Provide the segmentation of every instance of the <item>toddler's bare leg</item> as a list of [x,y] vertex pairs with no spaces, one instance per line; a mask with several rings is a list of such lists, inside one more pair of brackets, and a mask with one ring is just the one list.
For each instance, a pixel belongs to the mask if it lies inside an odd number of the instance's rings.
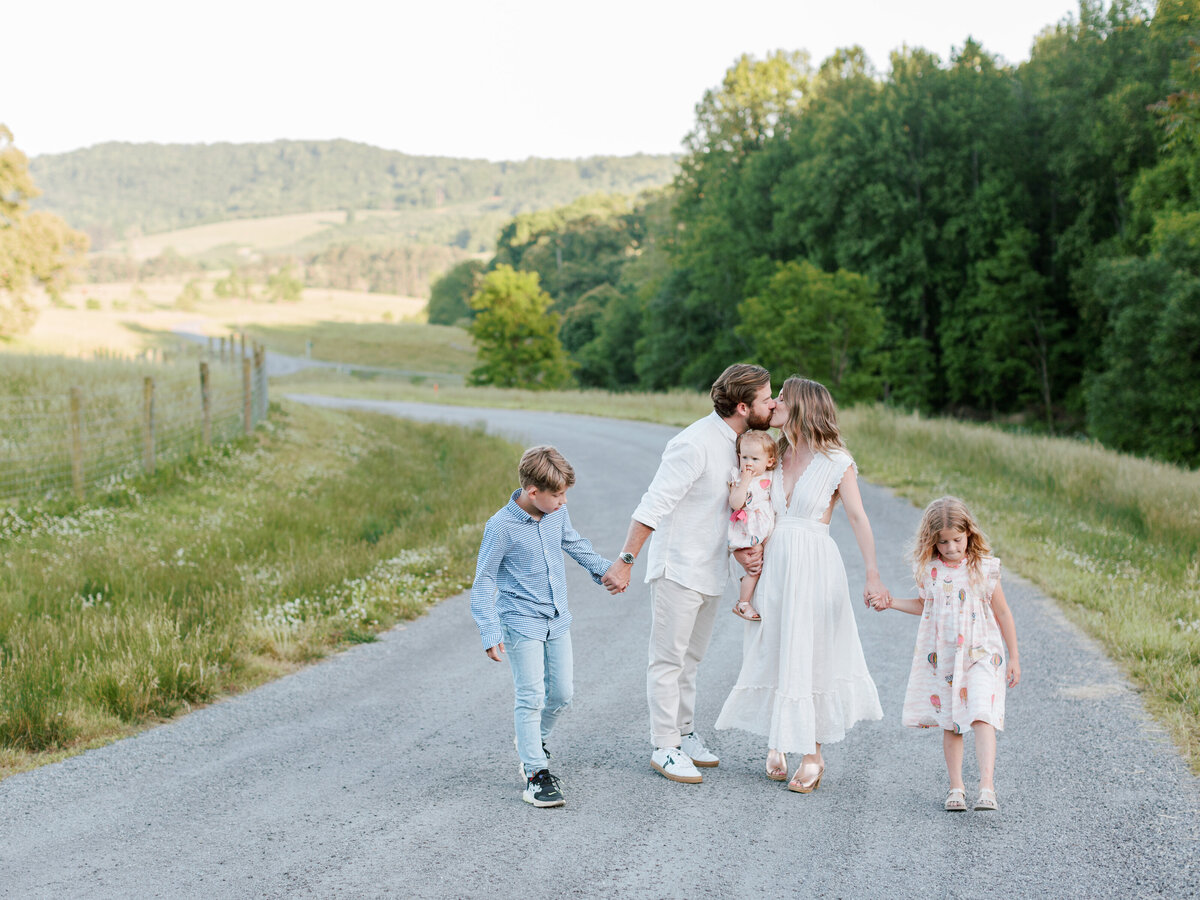
[[744,574],[739,583],[739,598],[734,610],[736,614],[747,619],[756,620],[761,617],[753,604],[752,600],[755,589],[759,579],[758,575]]

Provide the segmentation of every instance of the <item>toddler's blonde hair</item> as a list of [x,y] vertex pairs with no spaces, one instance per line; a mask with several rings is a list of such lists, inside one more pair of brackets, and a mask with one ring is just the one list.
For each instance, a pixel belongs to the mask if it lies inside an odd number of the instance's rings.
[[773,470],[779,461],[779,449],[774,439],[766,431],[751,429],[738,436],[735,445],[736,453],[740,456],[743,444],[747,442],[758,444],[759,448],[769,457],[767,470]]

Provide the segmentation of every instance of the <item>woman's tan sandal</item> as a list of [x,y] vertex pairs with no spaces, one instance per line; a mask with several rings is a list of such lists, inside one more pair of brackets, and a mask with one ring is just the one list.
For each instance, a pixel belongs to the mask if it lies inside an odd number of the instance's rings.
[[967,807],[965,797],[965,790],[958,788],[951,788],[948,792],[944,805],[945,811],[966,811]]
[[974,806],[974,811],[993,811],[998,810],[998,805],[996,795],[994,789],[981,789]]
[[[775,781],[785,781],[788,777],[789,769],[786,754],[773,751],[769,751],[766,766],[766,773],[768,778]],[[783,761],[775,767],[772,767],[772,753],[776,753],[777,757]]]

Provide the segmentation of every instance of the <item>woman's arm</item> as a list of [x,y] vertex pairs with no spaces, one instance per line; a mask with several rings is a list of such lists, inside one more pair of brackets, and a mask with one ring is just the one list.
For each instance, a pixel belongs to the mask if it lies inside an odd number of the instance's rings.
[[997,583],[994,589],[990,603],[998,625],[1008,650],[1007,682],[1009,687],[1014,687],[1019,683],[1020,677],[1019,654],[1015,629],[1015,622],[1010,609],[1006,601],[1001,585]]
[[869,521],[862,504],[861,496],[858,488],[855,469],[851,463],[847,468],[839,485],[838,490],[865,564],[866,572],[866,585],[864,591],[864,599],[868,600],[888,594],[886,587],[882,584],[877,566],[873,536]]

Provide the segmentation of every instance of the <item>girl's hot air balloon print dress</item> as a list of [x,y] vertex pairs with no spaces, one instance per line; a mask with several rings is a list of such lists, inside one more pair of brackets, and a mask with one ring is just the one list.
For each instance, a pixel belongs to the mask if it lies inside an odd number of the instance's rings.
[[952,567],[937,557],[915,573],[923,608],[903,710],[903,725],[918,727],[937,727],[958,733],[969,732],[972,722],[983,721],[1002,731],[1004,725],[1005,669],[1004,642],[989,601],[1000,576],[1000,561],[993,557],[983,557],[978,573],[971,573],[966,560]]

